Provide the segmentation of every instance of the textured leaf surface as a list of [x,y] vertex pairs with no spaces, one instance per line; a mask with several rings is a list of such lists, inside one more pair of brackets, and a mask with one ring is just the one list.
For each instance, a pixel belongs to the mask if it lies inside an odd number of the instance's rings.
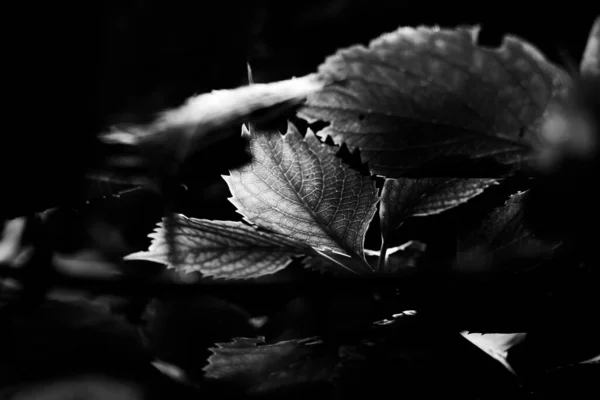
[[328,250],[353,257],[362,257],[365,233],[374,215],[378,198],[374,180],[342,164],[341,160],[335,156],[336,148],[322,144],[309,129],[304,139],[293,125],[289,123],[287,133],[283,135],[277,132],[247,132],[251,137],[250,145],[253,161],[240,169],[231,171],[229,176],[224,177],[232,194],[230,200],[247,220],[261,227],[306,243],[319,250]]
[[[548,105],[561,96],[566,85],[570,85],[566,73],[548,62],[536,48],[513,36],[506,36],[501,47],[495,49],[477,46],[478,27],[460,27],[454,30],[421,27],[415,28],[406,27],[377,38],[366,47],[359,45],[344,49],[327,59],[319,68],[319,75],[336,82],[309,96],[307,103],[298,113],[309,121],[322,120],[331,124],[319,134],[331,136],[336,143],[346,143],[352,151],[357,147],[373,173],[390,178],[409,176],[439,176],[494,177],[519,168],[537,137],[537,131]],[[475,160],[480,162],[473,168]]]
[[126,260],[143,260],[163,263],[187,272],[198,271],[205,275],[217,278],[234,279],[248,279],[274,273],[286,267],[291,261],[291,257],[311,254],[310,248],[280,235],[260,232],[255,229],[240,222],[224,221],[213,221],[191,218],[176,214],[173,226],[175,253],[177,264],[172,266],[169,260],[169,247],[163,222],[159,223],[158,228],[150,235],[152,242],[148,250],[125,256]]
[[455,178],[451,179],[435,178],[414,179],[406,178],[387,179],[382,190],[380,210],[381,229],[384,240],[406,219],[412,216],[425,216],[440,213],[457,206],[480,194],[489,186],[497,182],[492,179],[467,179]]
[[314,338],[284,341],[273,344],[264,344],[264,337],[254,338],[235,338],[229,343],[217,343],[217,347],[209,349],[214,353],[208,359],[209,364],[204,368],[206,378],[228,381],[253,393],[263,392],[283,386],[303,382],[329,379],[333,366],[333,361],[322,353],[321,347],[322,342]]
[[522,260],[529,260],[528,264],[531,268],[536,266],[535,260],[539,261],[552,255],[560,243],[539,239],[524,223],[524,203],[530,192],[518,192],[509,198],[504,205],[495,209],[483,220],[481,224],[468,235],[459,241],[459,250],[456,262],[463,267],[482,268],[486,266],[503,265],[514,265],[511,261]]

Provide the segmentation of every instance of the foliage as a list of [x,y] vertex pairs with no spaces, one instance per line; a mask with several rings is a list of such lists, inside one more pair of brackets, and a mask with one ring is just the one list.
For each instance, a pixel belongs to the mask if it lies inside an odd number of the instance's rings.
[[[45,242],[55,210],[7,222],[1,248],[2,269],[10,279],[2,279],[2,354],[2,385],[12,394],[22,392],[24,386],[42,380],[45,371],[66,354],[69,368],[55,371],[51,378],[88,374],[107,375],[126,383],[127,398],[151,398],[161,392],[179,396],[298,397],[326,394],[338,398],[394,392],[406,398],[440,397],[449,393],[465,398],[521,398],[553,394],[542,377],[562,369],[593,368],[600,350],[589,316],[597,311],[598,260],[577,224],[550,237],[540,230],[549,178],[584,170],[591,176],[597,171],[598,111],[581,82],[597,83],[599,20],[595,22],[579,73],[572,75],[523,39],[507,34],[498,48],[479,44],[480,27],[401,27],[368,43],[337,50],[314,73],[284,81],[256,84],[249,72],[250,85],[193,96],[183,105],[160,113],[150,122],[114,126],[100,137],[107,155],[99,167],[84,171],[89,180],[123,184],[133,193],[158,193],[164,197],[152,216],[160,221],[148,241],[123,246],[109,256],[98,251],[110,241],[126,242],[122,233],[100,217],[94,220],[87,236],[101,242],[92,252],[76,254],[77,268]],[[231,138],[247,146],[247,154],[234,153],[215,197],[222,202],[227,193],[241,221],[214,218],[209,209],[193,216],[175,199],[189,160],[210,153]],[[568,288],[579,295],[569,331],[585,330],[580,342],[554,343],[561,351],[535,344],[554,334],[557,315],[545,303],[556,293],[569,297]],[[46,346],[55,349],[50,358],[36,359]],[[122,201],[122,192],[99,204]],[[197,175],[225,172],[198,170]]]

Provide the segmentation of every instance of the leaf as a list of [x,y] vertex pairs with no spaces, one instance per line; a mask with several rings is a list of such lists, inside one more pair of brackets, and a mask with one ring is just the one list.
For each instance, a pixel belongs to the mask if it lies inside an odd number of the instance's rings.
[[588,40],[580,66],[581,74],[586,77],[600,77],[600,17],[597,17],[590,32]]
[[152,242],[148,250],[131,254],[125,257],[126,260],[142,260],[163,263],[169,267],[188,272],[197,271],[207,276],[228,279],[248,279],[274,273],[284,268],[290,263],[293,256],[300,256],[312,253],[311,249],[307,246],[280,235],[262,232],[240,222],[224,221],[213,221],[191,218],[177,214],[174,223],[174,239],[177,264],[172,265],[169,260],[169,247],[164,226],[164,221],[158,224],[158,228],[150,235]]
[[[426,246],[424,243],[416,241],[409,241],[399,246],[387,249],[385,257],[386,256],[385,267],[377,272],[384,273],[388,273],[393,274],[403,270],[415,268],[416,267],[420,257],[426,251]],[[365,250],[366,259],[373,268],[373,269],[377,269],[380,255],[380,251],[369,250]]]
[[[452,397],[461,398],[495,398],[485,396],[486,391],[498,395],[500,391],[509,390],[508,382],[498,382],[496,371],[504,372],[497,364],[467,342],[459,334],[441,326],[439,320],[427,317],[413,310],[407,310],[390,318],[375,322],[364,339],[351,346],[340,346],[340,361],[336,367],[333,379],[341,398],[348,396],[356,398],[369,394],[374,398],[384,396],[394,390],[399,397],[411,399]],[[514,398],[511,396],[501,396],[496,398]]]
[[529,269],[536,266],[538,262],[551,256],[560,243],[555,241],[548,241],[538,238],[524,223],[524,204],[529,195],[529,191],[517,193],[509,198],[504,205],[493,210],[482,222],[479,226],[459,241],[459,249],[456,262],[459,267],[465,269],[479,269],[503,265],[515,268],[519,265],[516,261],[525,260]]
[[515,372],[507,360],[509,350],[514,346],[523,341],[527,333],[470,333],[465,331],[460,333],[472,343],[488,354],[503,365],[507,370],[514,374]]
[[299,115],[309,121],[322,120],[331,124],[318,134],[332,137],[336,144],[346,143],[351,151],[359,147],[361,156],[375,174],[391,178],[410,176],[437,176],[496,177],[520,168],[537,136],[538,127],[548,106],[559,99],[564,89],[570,82],[565,72],[548,62],[536,48],[514,36],[506,36],[500,48],[478,47],[477,42],[480,27],[457,27],[453,30],[423,27],[404,27],[373,40],[368,47],[357,45],[339,51],[319,66],[319,76],[335,82],[309,96],[306,105],[299,110]]
[[[321,88],[324,83],[314,74],[298,78],[265,84],[255,84],[227,90],[219,90],[191,97],[181,107],[161,112],[153,122],[143,125],[116,126],[99,138],[112,150],[112,158],[107,159],[108,169],[117,172],[121,171],[125,177],[110,176],[110,180],[122,180],[139,184],[146,184],[146,177],[138,174],[143,173],[145,164],[153,168],[153,173],[167,173],[178,166],[192,152],[207,148],[230,137],[223,133],[223,129],[236,126],[248,120],[259,121],[270,120],[285,111],[293,108],[304,102],[308,94]],[[104,173],[97,174],[101,177],[109,179]],[[127,177],[127,172],[134,175],[134,178]]]
[[216,297],[204,295],[184,296],[162,300],[154,299],[147,307],[143,317],[144,321],[144,333],[153,351],[153,355],[161,360],[174,365],[184,371],[187,379],[193,382],[202,381],[204,373],[202,369],[204,365],[203,360],[210,356],[208,349],[216,342],[227,341],[233,336],[253,336],[257,334],[257,330],[250,322],[251,315],[246,310],[235,304]]
[[426,216],[440,213],[457,206],[480,194],[488,187],[498,182],[492,179],[463,179],[459,178],[447,179],[424,178],[420,179],[402,178],[398,179],[386,179],[381,195],[380,216],[382,236],[385,242],[403,221],[412,216]]
[[264,132],[244,131],[251,137],[250,146],[253,158],[251,163],[237,170],[231,170],[229,176],[224,176],[232,194],[230,200],[246,220],[263,228],[305,243],[319,250],[326,250],[364,260],[363,251],[365,233],[374,215],[378,198],[374,180],[361,174],[345,165],[335,155],[336,149],[319,142],[310,128],[304,138],[290,122],[286,134]]
[[268,391],[285,385],[329,379],[333,366],[333,361],[322,353],[322,342],[313,337],[279,342],[274,344],[265,344],[264,336],[256,338],[234,338],[232,342],[226,343],[217,343],[217,347],[209,348],[212,353],[208,360],[208,364],[204,369],[206,378],[222,380],[236,385],[252,393],[258,393]]

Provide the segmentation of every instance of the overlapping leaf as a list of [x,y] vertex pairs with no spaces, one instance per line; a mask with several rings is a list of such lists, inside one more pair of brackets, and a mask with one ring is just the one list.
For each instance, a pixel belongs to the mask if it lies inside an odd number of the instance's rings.
[[[213,221],[191,218],[176,214],[174,222],[173,233],[177,268],[186,272],[198,271],[205,275],[217,278],[234,279],[248,279],[274,273],[286,267],[291,261],[291,257],[312,254],[312,250],[307,246],[280,235],[261,232],[240,222],[224,221]],[[163,263],[173,267],[169,261],[169,242],[162,222],[151,236],[152,242],[148,250],[128,255],[125,260],[143,260]]]
[[549,104],[559,100],[570,81],[562,70],[548,62],[539,51],[519,38],[506,36],[500,48],[486,48],[477,45],[478,27],[460,27],[454,30],[422,27],[414,28],[406,27],[373,40],[368,47],[358,45],[341,50],[319,67],[319,75],[336,82],[309,96],[306,105],[300,109],[300,116],[310,121],[321,120],[331,123],[319,135],[331,136],[336,143],[346,143],[352,151],[357,147],[373,173],[390,178],[409,176],[442,176],[495,177],[519,168],[536,139],[539,125]]
[[240,169],[230,171],[230,175],[224,177],[232,194],[230,200],[247,220],[258,226],[303,242],[319,250],[330,251],[362,259],[365,233],[374,215],[378,198],[374,180],[361,174],[345,165],[335,156],[336,148],[322,144],[309,129],[304,138],[293,125],[289,123],[287,132],[283,135],[277,132],[246,132],[251,138],[250,145],[253,161]]
[[[524,224],[524,203],[529,191],[517,193],[509,198],[503,206],[497,208],[486,217],[477,228],[459,241],[459,251],[457,257],[457,265],[464,268],[474,267],[479,268],[506,265],[519,265],[516,260],[536,260],[540,261],[552,255],[560,243],[555,241],[547,241],[539,238]],[[528,262],[530,267],[536,266],[536,262]]]
[[467,179],[455,178],[451,179],[435,178],[412,179],[408,178],[387,179],[384,184],[381,197],[380,216],[382,236],[385,241],[404,220],[412,216],[425,216],[439,213],[459,205],[478,195],[491,185],[497,182],[492,179]]
[[206,377],[229,382],[251,393],[259,393],[268,391],[282,386],[313,381],[328,380],[333,369],[334,360],[322,353],[322,342],[314,338],[284,341],[272,344],[265,344],[264,337],[254,338],[234,338],[232,342],[226,343],[217,343],[217,347],[210,348],[213,354],[208,359],[209,364],[204,368]]

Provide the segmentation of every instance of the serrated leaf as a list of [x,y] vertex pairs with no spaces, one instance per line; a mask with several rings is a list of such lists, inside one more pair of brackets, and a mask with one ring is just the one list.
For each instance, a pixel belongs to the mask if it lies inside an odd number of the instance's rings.
[[206,378],[222,380],[238,386],[251,393],[260,393],[286,385],[318,380],[328,380],[333,367],[333,361],[322,353],[322,342],[314,338],[298,339],[280,342],[273,344],[265,344],[264,336],[256,338],[234,338],[232,342],[226,343],[217,343],[217,347],[209,348],[212,353],[208,360],[208,364],[204,369]]
[[164,226],[164,221],[158,224],[158,228],[150,235],[152,242],[148,250],[126,256],[125,260],[142,260],[162,263],[186,272],[198,271],[207,276],[229,279],[248,279],[274,273],[286,267],[291,261],[292,257],[313,254],[312,250],[307,246],[280,235],[262,232],[240,222],[224,221],[213,221],[191,218],[179,214],[174,216],[173,233],[177,265],[172,265],[169,258],[169,243]]
[[373,40],[368,47],[357,45],[339,51],[319,66],[319,75],[335,82],[310,96],[298,114],[309,121],[322,120],[331,124],[319,133],[322,137],[331,136],[335,143],[346,143],[351,151],[359,147],[361,156],[373,173],[390,178],[428,176],[497,177],[518,169],[527,158],[548,105],[559,99],[570,82],[565,72],[553,65],[533,46],[514,36],[506,36],[500,48],[488,48],[477,45],[479,27],[457,27],[453,30],[423,27],[404,27]]
[[507,360],[508,352],[511,348],[524,340],[527,334],[528,333],[470,333],[465,331],[460,333],[465,338],[499,362],[509,371],[515,375],[515,372]]
[[492,179],[466,179],[458,178],[446,179],[427,178],[419,179],[402,178],[398,179],[386,179],[381,195],[380,216],[382,236],[385,241],[402,222],[411,216],[424,216],[437,214],[457,206],[480,194],[488,187],[498,182]]
[[600,17],[597,17],[590,32],[588,40],[580,66],[581,74],[586,77],[600,77]]
[[232,194],[230,200],[246,220],[261,227],[305,243],[318,250],[329,251],[364,260],[363,251],[365,233],[374,215],[378,198],[374,180],[365,176],[345,165],[335,156],[336,148],[321,143],[309,129],[305,137],[290,123],[284,136],[277,132],[248,132],[253,162],[237,170],[231,170],[229,176],[224,176]]
[[530,268],[535,267],[538,262],[551,256],[560,243],[555,241],[547,241],[539,238],[524,224],[524,202],[530,192],[526,191],[517,193],[509,198],[504,205],[495,209],[482,221],[480,225],[467,235],[459,240],[459,249],[456,262],[459,267],[468,269],[473,268],[478,269],[503,265],[512,266],[513,262],[519,260],[527,260]]

